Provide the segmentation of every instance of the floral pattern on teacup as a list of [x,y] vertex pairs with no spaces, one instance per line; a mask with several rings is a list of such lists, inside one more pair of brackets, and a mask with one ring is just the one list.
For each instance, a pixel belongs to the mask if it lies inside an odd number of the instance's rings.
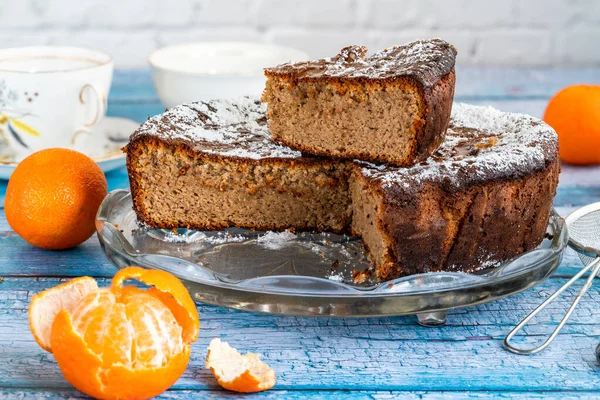
[[[19,102],[19,95],[16,91],[9,88],[4,80],[0,80],[0,129],[3,135],[5,130],[21,145],[25,148],[29,148],[20,136],[24,134],[28,134],[37,137],[41,136],[39,132],[25,123],[21,121],[22,118],[34,115],[29,112],[18,108],[16,104]],[[32,102],[34,97],[37,97],[37,91],[33,97],[25,93],[28,102]]]

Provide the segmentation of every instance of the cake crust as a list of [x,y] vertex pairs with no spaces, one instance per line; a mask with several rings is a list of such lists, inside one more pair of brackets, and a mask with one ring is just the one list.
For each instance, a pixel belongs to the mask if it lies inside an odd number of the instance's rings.
[[450,73],[454,68],[457,51],[455,47],[441,39],[416,40],[403,46],[396,46],[376,52],[370,56],[366,56],[368,49],[364,46],[349,46],[341,50],[339,54],[333,57],[311,61],[284,64],[264,70],[267,77],[275,76],[287,78],[290,82],[295,83],[303,81],[337,82],[341,80],[358,82],[365,84],[372,82],[392,82],[398,80],[403,80],[408,77],[426,87],[434,87],[440,79]]

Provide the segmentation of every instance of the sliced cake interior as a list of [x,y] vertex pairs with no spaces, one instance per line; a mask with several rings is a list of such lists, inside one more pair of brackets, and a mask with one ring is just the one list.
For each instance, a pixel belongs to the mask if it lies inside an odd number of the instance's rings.
[[416,135],[425,123],[421,111],[423,106],[419,90],[411,82],[395,82],[384,89],[381,85],[373,84],[369,87],[360,84],[343,86],[344,93],[340,94],[341,85],[334,83],[326,84],[310,82],[301,82],[291,87],[287,79],[279,77],[271,79],[267,82],[268,102],[272,105],[270,115],[278,115],[272,119],[270,125],[276,139],[309,152],[319,148],[318,152],[335,156],[350,156],[375,160],[381,157],[409,160],[416,151]]
[[368,182],[358,172],[351,176],[349,185],[352,201],[352,213],[351,230],[352,234],[361,238],[369,254],[369,259],[376,269],[388,263],[391,259],[390,251],[392,244],[387,238],[385,230],[381,226],[383,222],[382,217],[384,198],[381,192],[368,187]]

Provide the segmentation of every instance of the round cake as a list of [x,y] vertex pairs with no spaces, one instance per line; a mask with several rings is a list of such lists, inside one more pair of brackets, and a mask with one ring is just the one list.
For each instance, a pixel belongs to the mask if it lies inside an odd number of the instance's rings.
[[307,157],[272,140],[266,122],[266,107],[257,100],[246,98],[234,101],[216,101],[179,106],[145,122],[132,136],[126,150],[134,209],[140,221],[157,228],[221,229],[234,226],[265,230],[287,229],[345,231],[361,237],[368,250],[377,280],[388,280],[412,274],[436,271],[473,271],[490,267],[535,247],[542,241],[550,214],[560,171],[556,133],[547,125],[532,117],[501,112],[494,109],[454,103],[446,140],[427,160],[408,168],[319,157]]

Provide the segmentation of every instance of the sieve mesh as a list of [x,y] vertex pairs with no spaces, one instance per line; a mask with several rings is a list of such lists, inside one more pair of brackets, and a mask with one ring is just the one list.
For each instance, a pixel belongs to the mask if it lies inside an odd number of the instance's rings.
[[586,210],[581,209],[588,212],[575,214],[571,220],[570,215],[567,221],[569,232],[569,243],[578,253],[580,259],[586,265],[593,261],[594,257],[589,254],[589,251],[586,255],[581,249],[586,247],[600,253],[600,204],[597,203],[590,206],[597,206]]

